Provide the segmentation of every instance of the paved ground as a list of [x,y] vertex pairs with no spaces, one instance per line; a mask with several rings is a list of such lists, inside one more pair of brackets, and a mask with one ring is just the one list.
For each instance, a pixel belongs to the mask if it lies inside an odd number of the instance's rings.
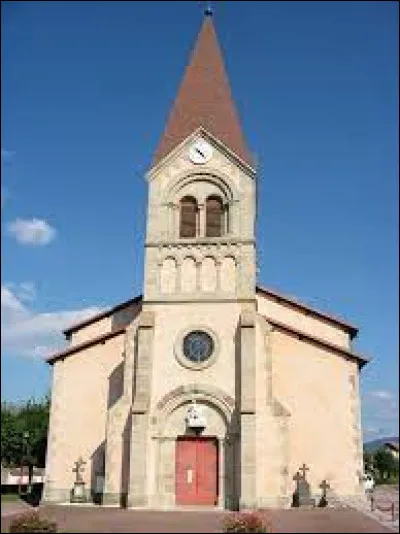
[[392,485],[381,485],[376,487],[373,493],[374,499],[375,504],[379,507],[388,508],[393,501],[395,505],[395,516],[398,520],[399,514],[399,490],[398,486]]
[[271,514],[274,532],[297,533],[360,533],[364,532],[375,533],[393,532],[393,530],[386,527],[375,520],[360,512],[353,509],[337,509],[330,508],[326,509],[292,509],[280,511],[274,510],[269,513]]
[[[65,506],[44,506],[39,508],[43,515],[58,522],[59,532],[88,532],[165,533],[171,532],[180,533],[210,533],[221,532],[221,524],[226,512],[206,511],[197,512],[177,511],[166,512],[158,511],[136,511],[113,508]],[[316,533],[376,533],[393,532],[366,515],[351,509],[291,509],[287,510],[272,510],[268,512],[271,518],[274,532],[295,533],[299,532]],[[7,532],[12,515],[1,519],[1,532]]]
[[32,507],[25,502],[21,500],[16,500],[18,501],[8,502],[2,502],[1,505],[1,516],[2,518],[29,510]]
[[[376,519],[384,525],[393,529],[399,530],[399,487],[392,485],[380,485],[375,488],[373,494],[374,504],[373,508],[370,501],[367,507],[363,510],[367,515]],[[395,521],[392,520],[392,513],[391,506],[394,502],[394,517]]]

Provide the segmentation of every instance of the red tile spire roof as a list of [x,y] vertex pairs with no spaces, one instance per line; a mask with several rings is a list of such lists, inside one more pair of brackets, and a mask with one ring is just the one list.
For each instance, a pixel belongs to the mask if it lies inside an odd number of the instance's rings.
[[203,127],[221,141],[239,157],[251,166],[252,161],[244,140],[238,115],[233,101],[220,47],[217,38],[211,16],[211,12],[207,10],[190,62],[186,70],[163,134],[154,156],[152,164],[155,165],[181,142],[198,128]]

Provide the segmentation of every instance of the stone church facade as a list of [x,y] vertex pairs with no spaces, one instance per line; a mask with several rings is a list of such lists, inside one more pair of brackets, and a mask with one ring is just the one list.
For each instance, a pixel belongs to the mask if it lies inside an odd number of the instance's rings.
[[360,409],[359,374],[367,360],[352,350],[352,340],[357,334],[356,327],[257,284],[255,228],[256,208],[256,172],[243,138],[211,17],[206,16],[161,140],[147,176],[149,192],[148,201],[143,294],[65,330],[69,348],[48,358],[53,370],[52,393],[44,499],[50,502],[68,502],[75,478],[72,469],[79,456],[86,462],[83,475],[88,499],[97,499],[104,504],[156,508],[203,505],[230,509],[290,505],[294,488],[293,478],[303,463],[308,465],[307,479],[313,495],[319,496],[321,480],[327,480],[336,495],[361,495],[363,466]]

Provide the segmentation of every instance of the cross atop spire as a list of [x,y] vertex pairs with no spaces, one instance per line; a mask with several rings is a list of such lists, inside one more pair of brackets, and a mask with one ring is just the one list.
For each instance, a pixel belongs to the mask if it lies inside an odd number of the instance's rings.
[[206,2],[206,5],[207,3],[204,13],[207,16],[211,16],[213,13],[211,3],[211,1]]
[[151,164],[155,165],[181,142],[198,128],[203,127],[221,141],[239,157],[251,166],[252,162],[246,146],[242,132],[238,115],[233,101],[220,47],[216,35],[211,15],[211,8],[208,2],[203,23],[189,63],[187,67],[164,131]]

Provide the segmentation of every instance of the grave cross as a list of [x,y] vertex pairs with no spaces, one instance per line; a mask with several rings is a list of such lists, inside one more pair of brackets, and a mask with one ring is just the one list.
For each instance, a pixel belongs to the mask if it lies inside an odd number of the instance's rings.
[[304,479],[303,478],[302,475],[301,476],[299,472],[296,472],[296,475],[294,475],[293,479],[296,483],[296,486],[299,487],[299,482]]
[[72,470],[72,472],[76,473],[76,483],[82,482],[83,480],[81,474],[81,470],[83,471],[84,468],[82,466],[87,463],[84,461],[83,461],[82,457],[79,457],[78,461],[74,462],[75,466]]
[[326,493],[329,488],[330,490],[330,486],[328,482],[324,479],[320,485],[318,486],[322,489],[323,493],[323,496],[326,497]]
[[302,471],[302,477],[305,481],[306,470],[307,471],[310,469],[305,465],[307,464],[303,463],[303,466],[299,468],[299,471]]

